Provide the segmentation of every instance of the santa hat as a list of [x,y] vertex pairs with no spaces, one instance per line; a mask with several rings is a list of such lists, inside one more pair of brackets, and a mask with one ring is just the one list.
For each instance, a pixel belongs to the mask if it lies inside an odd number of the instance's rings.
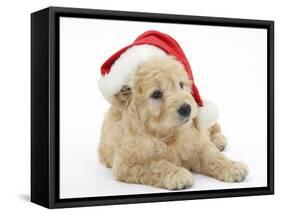
[[111,56],[101,67],[101,72],[102,76],[99,82],[99,87],[104,97],[111,103],[112,96],[116,94],[122,87],[124,85],[128,84],[139,66],[153,58],[158,57],[162,57],[168,55],[174,56],[177,60],[181,62],[190,80],[193,80],[192,89],[192,94],[199,108],[197,119],[197,126],[200,128],[209,128],[218,120],[218,111],[216,106],[211,102],[202,101],[198,90],[195,84],[191,68],[188,60],[179,44],[171,36],[154,30],[150,30],[145,32],[135,39],[133,43],[121,49]]

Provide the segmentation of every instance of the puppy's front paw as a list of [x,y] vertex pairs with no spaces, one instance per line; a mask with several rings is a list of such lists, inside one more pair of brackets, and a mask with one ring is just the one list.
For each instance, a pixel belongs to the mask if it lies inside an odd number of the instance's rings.
[[214,143],[218,150],[223,151],[225,148],[227,144],[227,138],[221,133],[217,133],[213,135],[211,141]]
[[240,162],[232,162],[232,163],[229,168],[225,171],[223,176],[221,180],[228,182],[240,182],[244,180],[248,173],[248,168],[244,163]]
[[182,168],[180,167],[165,177],[164,182],[164,187],[171,190],[177,190],[184,189],[193,185],[194,179],[191,173],[192,172],[190,172],[184,168]]

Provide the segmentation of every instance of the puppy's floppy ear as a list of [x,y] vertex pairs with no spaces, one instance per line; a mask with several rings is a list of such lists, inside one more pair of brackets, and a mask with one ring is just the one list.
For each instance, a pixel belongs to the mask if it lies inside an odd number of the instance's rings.
[[120,102],[125,102],[129,100],[131,98],[132,94],[132,90],[130,86],[128,85],[123,85],[119,91],[119,92],[115,94],[115,99],[119,101]]

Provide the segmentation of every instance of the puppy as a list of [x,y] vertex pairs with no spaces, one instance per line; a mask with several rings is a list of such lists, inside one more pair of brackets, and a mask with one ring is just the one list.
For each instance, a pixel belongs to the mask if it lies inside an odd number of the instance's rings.
[[182,64],[171,56],[153,59],[140,66],[128,86],[124,86],[114,97],[111,107],[105,117],[102,128],[100,144],[98,149],[100,161],[106,166],[112,168],[114,178],[122,182],[143,184],[168,189],[183,189],[192,185],[194,181],[191,171],[213,177],[219,180],[229,182],[238,182],[243,180],[249,172],[245,164],[226,158],[220,151],[226,146],[226,138],[221,134],[220,126],[216,124],[207,130],[200,130],[196,127],[197,105],[191,93],[191,82],[188,78]]

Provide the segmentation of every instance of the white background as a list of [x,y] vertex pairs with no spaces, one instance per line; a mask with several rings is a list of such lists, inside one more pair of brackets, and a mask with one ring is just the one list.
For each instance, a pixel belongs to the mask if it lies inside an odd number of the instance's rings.
[[143,32],[152,29],[158,30],[175,37],[187,55],[191,65],[197,86],[202,96],[215,101],[221,112],[220,122],[224,132],[229,140],[229,145],[224,154],[235,160],[242,160],[249,166],[250,174],[242,183],[225,183],[200,175],[196,175],[194,185],[185,191],[247,187],[258,187],[267,186],[267,138],[266,134],[267,118],[267,100],[266,96],[267,68],[267,31],[263,29],[223,27],[140,22],[115,21],[79,18],[61,18],[60,23],[60,178],[60,198],[66,198],[147,193],[159,193],[169,191],[148,186],[119,183],[115,181],[111,174],[111,170],[104,167],[98,162],[97,151],[103,118],[109,106],[108,102],[103,98],[98,88],[97,83],[100,77],[100,67],[103,62],[119,49],[127,45]]
[[1,171],[0,186],[1,195],[0,200],[1,206],[0,211],[2,215],[67,215],[114,215],[118,214],[127,215],[141,215],[156,214],[167,215],[176,214],[199,215],[214,214],[218,215],[257,214],[264,215],[270,212],[280,212],[280,156],[280,136],[278,132],[280,128],[280,97],[280,85],[276,85],[276,161],[276,196],[266,196],[231,198],[157,203],[130,205],[110,206],[53,210],[47,210],[29,202],[30,178],[30,20],[29,13],[41,9],[50,5],[122,10],[143,11],[212,16],[269,19],[274,19],[276,23],[276,59],[276,84],[281,83],[279,72],[280,68],[279,59],[281,48],[278,39],[281,35],[280,28],[281,16],[278,1],[246,1],[242,0],[222,1],[217,0],[209,1],[182,1],[176,0],[161,4],[156,1],[101,1],[73,1],[59,0],[55,1],[31,0],[29,1],[6,1],[1,4],[1,19],[0,51],[1,55],[0,92],[1,103],[0,110],[0,140],[1,148],[0,167]]

